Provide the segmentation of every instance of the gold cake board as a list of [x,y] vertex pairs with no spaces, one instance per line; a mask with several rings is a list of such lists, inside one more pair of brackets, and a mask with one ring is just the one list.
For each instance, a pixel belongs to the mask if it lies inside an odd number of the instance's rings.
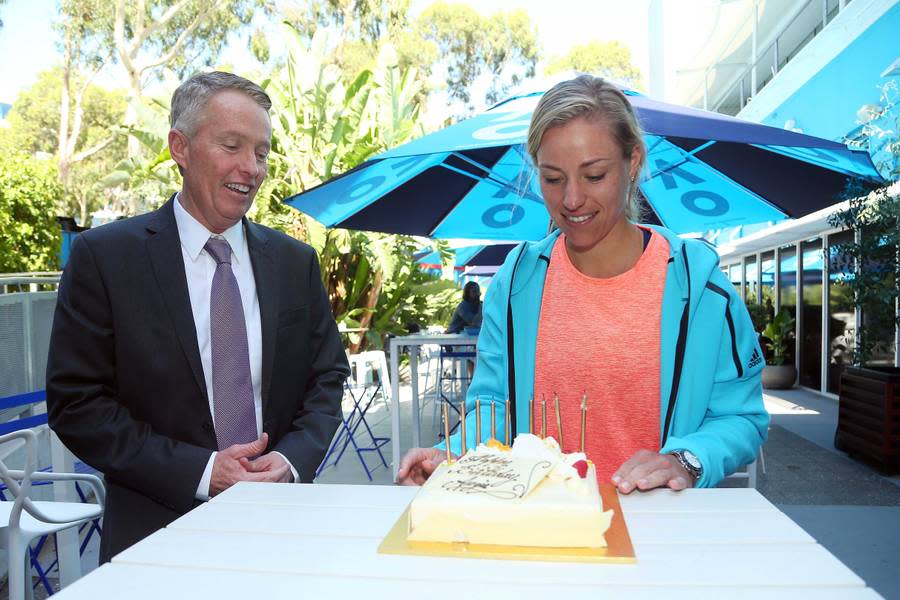
[[390,554],[512,560],[568,562],[614,563],[623,564],[636,562],[634,551],[615,487],[610,484],[600,484],[600,492],[604,509],[615,511],[610,526],[605,535],[607,546],[600,548],[564,548],[530,547],[459,543],[424,542],[407,542],[409,507],[405,509],[400,517],[379,545],[378,552],[384,554]]

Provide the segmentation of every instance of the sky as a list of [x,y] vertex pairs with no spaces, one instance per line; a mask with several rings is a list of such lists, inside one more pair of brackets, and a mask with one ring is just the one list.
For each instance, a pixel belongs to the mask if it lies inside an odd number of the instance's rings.
[[[537,27],[543,56],[547,57],[565,54],[574,45],[583,44],[595,39],[621,41],[631,49],[633,63],[645,73],[647,69],[647,10],[650,0],[552,0],[449,0],[469,4],[484,15],[519,8],[526,10]],[[0,12],[4,25],[0,32],[0,102],[12,103],[21,89],[34,83],[37,73],[51,67],[58,60],[57,37],[51,25],[58,17],[57,0],[8,0],[7,5],[0,5]],[[221,63],[239,66],[249,55],[243,38],[234,43],[221,58]],[[116,84],[116,76],[125,77],[114,68],[97,82],[112,88]],[[413,0],[412,14],[416,14],[433,0]]]

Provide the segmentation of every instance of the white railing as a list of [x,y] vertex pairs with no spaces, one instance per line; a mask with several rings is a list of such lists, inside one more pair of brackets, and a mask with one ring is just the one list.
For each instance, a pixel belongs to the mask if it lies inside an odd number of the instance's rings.
[[[703,80],[703,108],[732,115],[737,114],[757,92],[765,86],[804,46],[823,30],[851,0],[808,0],[791,8],[791,12],[768,37],[771,41],[757,47],[758,2],[754,5],[750,60],[744,64],[744,68],[731,77],[725,87],[725,91],[720,93],[713,102],[710,96],[709,81],[714,72],[727,58],[724,51],[705,70]],[[816,18],[811,18],[814,11]]]

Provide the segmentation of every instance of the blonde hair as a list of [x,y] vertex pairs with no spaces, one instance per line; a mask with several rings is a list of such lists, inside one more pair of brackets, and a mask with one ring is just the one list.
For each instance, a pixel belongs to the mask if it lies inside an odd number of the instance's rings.
[[[646,159],[646,151],[642,131],[633,108],[623,92],[613,84],[601,78],[588,75],[582,75],[555,85],[543,95],[532,115],[527,138],[527,150],[534,164],[537,165],[537,154],[543,137],[547,130],[564,125],[579,117],[599,120],[606,124],[623,153],[623,158],[630,159],[635,149],[639,149],[639,161],[636,172],[640,173]],[[629,220],[636,222],[640,219],[640,204],[637,184],[632,183],[625,212]]]

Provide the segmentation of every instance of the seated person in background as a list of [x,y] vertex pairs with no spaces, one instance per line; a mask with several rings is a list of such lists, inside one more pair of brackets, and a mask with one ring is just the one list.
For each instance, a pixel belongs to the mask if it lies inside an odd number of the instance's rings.
[[460,333],[467,327],[480,327],[482,323],[482,307],[480,286],[475,281],[471,281],[465,284],[463,291],[463,299],[455,310],[450,323],[445,331],[448,333]]
[[[525,243],[512,251],[494,278],[485,302],[484,323],[478,340],[478,367],[467,395],[467,448],[475,448],[475,402],[479,397],[483,423],[489,418],[491,400],[499,402],[497,432],[505,432],[505,399],[510,400],[511,434],[542,428],[542,405],[549,411],[546,434],[555,437],[566,453],[580,450],[582,400],[586,403],[585,452],[595,464],[599,483],[611,481],[621,493],[658,488],[710,487],[754,458],[766,436],[769,419],[762,402],[760,349],[747,310],[719,266],[717,253],[701,240],[683,239],[661,227],[637,225],[639,201],[638,179],[647,155],[633,107],[619,89],[600,78],[584,75],[557,85],[544,94],[532,116],[527,143],[550,217],[559,228],[542,241]],[[412,448],[401,461],[397,482],[404,484],[423,484],[445,455],[442,448]],[[460,431],[449,438],[451,451],[460,454]],[[563,440],[557,432],[554,401],[558,397]]]

